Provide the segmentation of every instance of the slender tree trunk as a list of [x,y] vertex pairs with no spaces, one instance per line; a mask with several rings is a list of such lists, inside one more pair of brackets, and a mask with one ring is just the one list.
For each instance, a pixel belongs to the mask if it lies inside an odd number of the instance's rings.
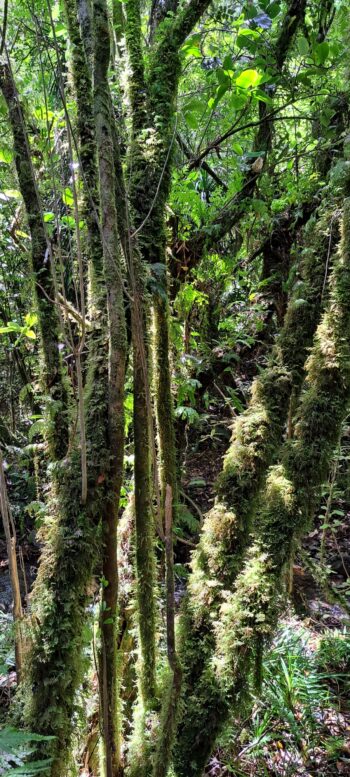
[[108,81],[108,71],[110,51],[109,21],[105,0],[94,0],[94,105],[99,174],[103,248],[109,328],[108,422],[108,429],[110,456],[110,486],[111,502],[107,504],[104,519],[103,594],[101,620],[101,678],[103,726],[106,755],[106,777],[118,777],[120,765],[119,725],[117,719],[117,606],[118,586],[117,563],[117,523],[119,502],[123,473],[124,429],[124,414],[123,410],[125,369],[127,346],[120,250],[117,224],[116,191],[111,105]]
[[58,314],[55,299],[55,286],[52,274],[53,273],[51,245],[46,233],[41,204],[33,167],[27,131],[23,112],[9,63],[0,65],[0,87],[8,108],[10,125],[12,129],[17,175],[26,210],[31,240],[31,255],[34,284],[39,316],[39,323],[44,360],[44,378],[47,394],[51,401],[50,414],[52,421],[48,436],[52,460],[62,459],[66,452],[68,443],[68,418],[67,409],[68,401],[67,388],[64,376],[59,348],[60,331]]

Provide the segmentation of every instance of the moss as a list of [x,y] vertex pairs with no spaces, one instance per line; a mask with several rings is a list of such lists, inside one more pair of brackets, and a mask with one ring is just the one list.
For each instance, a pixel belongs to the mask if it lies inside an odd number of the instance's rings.
[[[66,454],[68,443],[68,391],[59,348],[60,334],[59,318],[56,305],[51,301],[55,299],[55,287],[50,258],[50,247],[43,219],[41,203],[32,162],[23,109],[19,101],[11,70],[7,64],[0,64],[0,87],[8,108],[10,125],[12,131],[15,162],[20,189],[25,205],[31,241],[31,270],[33,277],[34,292],[37,305],[43,360],[43,380],[48,399],[48,412],[50,423],[48,434],[48,441],[52,460],[61,459]],[[47,257],[49,261],[43,261],[43,257]]]
[[277,345],[281,360],[292,372],[294,385],[299,388],[303,377],[305,360],[319,319],[321,310],[327,299],[328,291],[327,278],[331,270],[337,244],[339,240],[340,232],[339,222],[340,218],[340,211],[336,202],[328,202],[326,209],[321,209],[310,219],[303,232],[303,246],[299,270],[297,274],[290,303],[288,307],[283,328],[279,337]]
[[[324,291],[325,265],[331,243],[324,240],[325,218],[309,232],[309,250],[304,254],[301,271],[304,282],[302,292],[298,284],[291,300],[283,329],[274,353],[275,362],[254,382],[250,404],[247,409],[235,422],[232,440],[218,484],[218,502],[205,518],[200,542],[193,556],[188,598],[185,604],[181,651],[185,668],[184,681],[185,714],[180,727],[175,756],[177,775],[185,774],[196,736],[192,731],[197,731],[199,764],[203,765],[200,752],[209,752],[206,734],[208,727],[212,730],[212,745],[221,725],[220,715],[211,718],[205,692],[200,696],[200,688],[205,689],[205,678],[211,665],[215,642],[216,622],[222,618],[229,634],[231,628],[223,614],[238,573],[251,538],[256,510],[261,500],[267,470],[277,456],[282,444],[292,386],[295,404],[299,395],[305,359],[319,317],[322,300],[328,296]],[[344,400],[332,392],[331,384],[323,385],[323,378],[319,375],[317,381],[310,373],[309,390],[303,394],[302,407],[303,424],[311,427],[304,451],[323,451],[324,467],[327,465],[337,431],[338,418],[344,411]],[[307,466],[296,447],[301,421],[296,420],[295,441],[284,448],[284,460],[293,456],[301,471],[305,473],[304,488],[310,489],[315,470],[320,471],[320,462],[315,459]],[[289,548],[291,541],[285,524],[278,534],[278,520],[276,515],[275,535],[277,544],[273,549],[276,555],[280,540],[285,538]],[[223,720],[226,714],[229,696],[218,686],[218,700],[221,699]],[[331,406],[329,421],[321,422],[321,414],[325,412],[327,404]],[[314,355],[306,365],[309,373],[313,363]],[[200,641],[201,648],[193,651],[193,645]],[[323,424],[324,432],[320,444],[320,430]],[[324,327],[327,317],[326,313],[319,331]],[[312,509],[308,489],[308,510]],[[216,643],[225,643],[221,634]],[[284,553],[282,541],[280,548],[281,557]],[[334,298],[334,281],[331,285]],[[315,238],[315,253],[312,247]],[[340,330],[345,325],[342,319]]]
[[105,379],[105,362],[99,334],[94,335],[92,366],[90,366],[89,385],[91,392],[87,397],[87,431],[91,446],[89,450],[88,484],[89,488],[86,506],[81,505],[81,473],[80,452],[73,450],[69,458],[55,465],[52,470],[53,483],[48,524],[44,530],[45,545],[33,594],[32,605],[35,622],[39,625],[35,632],[27,680],[30,699],[25,717],[32,731],[55,736],[55,740],[48,750],[53,759],[50,775],[57,777],[62,775],[68,757],[71,731],[71,721],[75,706],[75,694],[82,677],[84,666],[82,658],[88,587],[101,546],[100,522],[103,511],[110,498],[110,484],[108,474],[109,461],[106,444],[106,411],[107,395]]
[[[226,715],[240,706],[249,686],[249,679],[261,658],[263,644],[272,635],[279,609],[279,595],[283,588],[285,570],[288,566],[296,543],[302,534],[308,529],[319,488],[323,481],[349,405],[350,395],[350,266],[349,238],[350,206],[347,199],[344,204],[342,238],[339,254],[335,261],[330,283],[329,303],[316,332],[312,351],[306,366],[306,379],[297,414],[294,438],[286,442],[282,450],[282,463],[271,468],[268,475],[262,503],[254,529],[255,543],[247,552],[243,571],[237,576],[234,590],[222,591],[222,600],[215,628],[216,655],[205,665],[212,668],[219,690],[217,695],[227,701],[213,730],[212,745]],[[207,741],[202,737],[197,760],[190,761],[191,745],[197,747],[198,738],[192,738],[188,727],[184,750],[175,762],[177,774],[185,774],[185,761],[190,762],[190,769],[186,768],[186,775],[200,775],[205,763],[205,758],[209,752]],[[191,723],[195,718],[197,733],[208,723],[208,706],[203,697],[200,709],[193,715],[194,703],[190,710]]]

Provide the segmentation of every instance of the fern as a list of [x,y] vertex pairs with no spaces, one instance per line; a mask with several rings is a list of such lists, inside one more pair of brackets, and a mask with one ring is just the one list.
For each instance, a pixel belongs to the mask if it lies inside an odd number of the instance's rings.
[[50,740],[54,737],[47,737],[25,731],[18,730],[11,727],[0,728],[0,773],[4,775],[21,775],[24,777],[31,777],[48,769],[52,759],[31,760],[29,764],[25,762],[31,756],[35,749],[31,744]]

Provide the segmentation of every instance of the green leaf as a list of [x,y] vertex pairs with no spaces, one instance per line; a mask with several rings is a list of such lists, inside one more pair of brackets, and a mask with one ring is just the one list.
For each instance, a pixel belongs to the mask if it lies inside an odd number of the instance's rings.
[[299,38],[297,43],[299,52],[302,56],[307,56],[309,52],[309,45],[307,39],[304,37],[300,37],[302,38]]
[[52,212],[44,212],[43,217],[44,215],[44,222],[52,222],[55,218],[55,214]]
[[232,147],[235,153],[241,156],[244,152],[242,147],[238,142],[234,142],[232,145]]
[[211,98],[208,102],[208,105],[211,110],[215,110],[219,102],[223,96],[228,90],[231,83],[230,80],[228,84],[222,84],[217,88],[215,98]]
[[186,112],[185,115],[185,119],[186,123],[190,129],[194,129],[194,130],[198,128],[198,121],[196,116],[191,112]]
[[38,322],[38,318],[37,314],[33,313],[29,313],[25,315],[25,322],[29,328],[37,324]]
[[266,204],[263,200],[257,199],[253,199],[251,203],[253,211],[259,214],[265,214],[266,212]]
[[220,85],[223,85],[229,88],[231,81],[222,68],[218,68],[216,71],[216,76],[218,81]]
[[324,42],[317,44],[314,51],[316,64],[321,65],[323,65],[327,58],[328,58],[329,52],[329,45],[326,41],[322,41]]
[[46,427],[45,420],[42,418],[38,420],[30,427],[28,434],[28,438],[31,443],[33,439],[36,434],[41,434],[42,436]]
[[253,88],[257,86],[261,82],[262,76],[257,70],[249,69],[242,72],[236,79],[236,84],[239,88],[246,89]]
[[68,206],[72,206],[74,203],[73,193],[71,189],[67,186],[64,190],[62,197],[64,203]]
[[18,324],[15,322],[9,322],[6,326],[2,327],[0,327],[0,334],[3,334],[13,332],[20,332],[22,331],[22,327]]
[[280,11],[280,3],[276,1],[269,4],[266,10],[266,11],[270,17],[272,19],[276,18]]
[[190,488],[193,487],[201,487],[199,488],[206,486],[206,482],[204,478],[192,478],[188,485]]
[[53,759],[44,759],[39,761],[33,761],[27,764],[23,764],[22,766],[15,767],[11,766],[3,772],[3,775],[20,775],[23,777],[33,777],[36,775],[46,771],[50,765]]
[[2,148],[1,150],[0,148],[0,162],[7,164],[11,163],[13,159],[13,154],[11,150],[6,148]]
[[2,192],[6,199],[20,199],[21,197],[21,193],[19,190],[13,189],[7,189]]
[[67,34],[67,29],[65,25],[66,24],[60,23],[56,25],[55,29],[55,33],[56,37],[61,37]]

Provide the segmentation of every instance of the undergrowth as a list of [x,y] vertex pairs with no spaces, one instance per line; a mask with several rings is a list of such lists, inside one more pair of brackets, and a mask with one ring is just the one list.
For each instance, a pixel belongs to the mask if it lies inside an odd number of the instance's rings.
[[329,776],[338,773],[337,768],[345,775],[350,768],[349,747],[348,739],[350,710],[349,698],[350,636],[348,630],[327,632],[320,637],[315,637],[314,633],[293,618],[282,626],[263,662],[263,683],[258,697],[251,688],[252,715],[230,721],[220,738],[215,756],[210,761],[206,773],[210,775],[223,774],[238,777],[253,775],[260,777],[267,775],[306,775],[316,773]]

